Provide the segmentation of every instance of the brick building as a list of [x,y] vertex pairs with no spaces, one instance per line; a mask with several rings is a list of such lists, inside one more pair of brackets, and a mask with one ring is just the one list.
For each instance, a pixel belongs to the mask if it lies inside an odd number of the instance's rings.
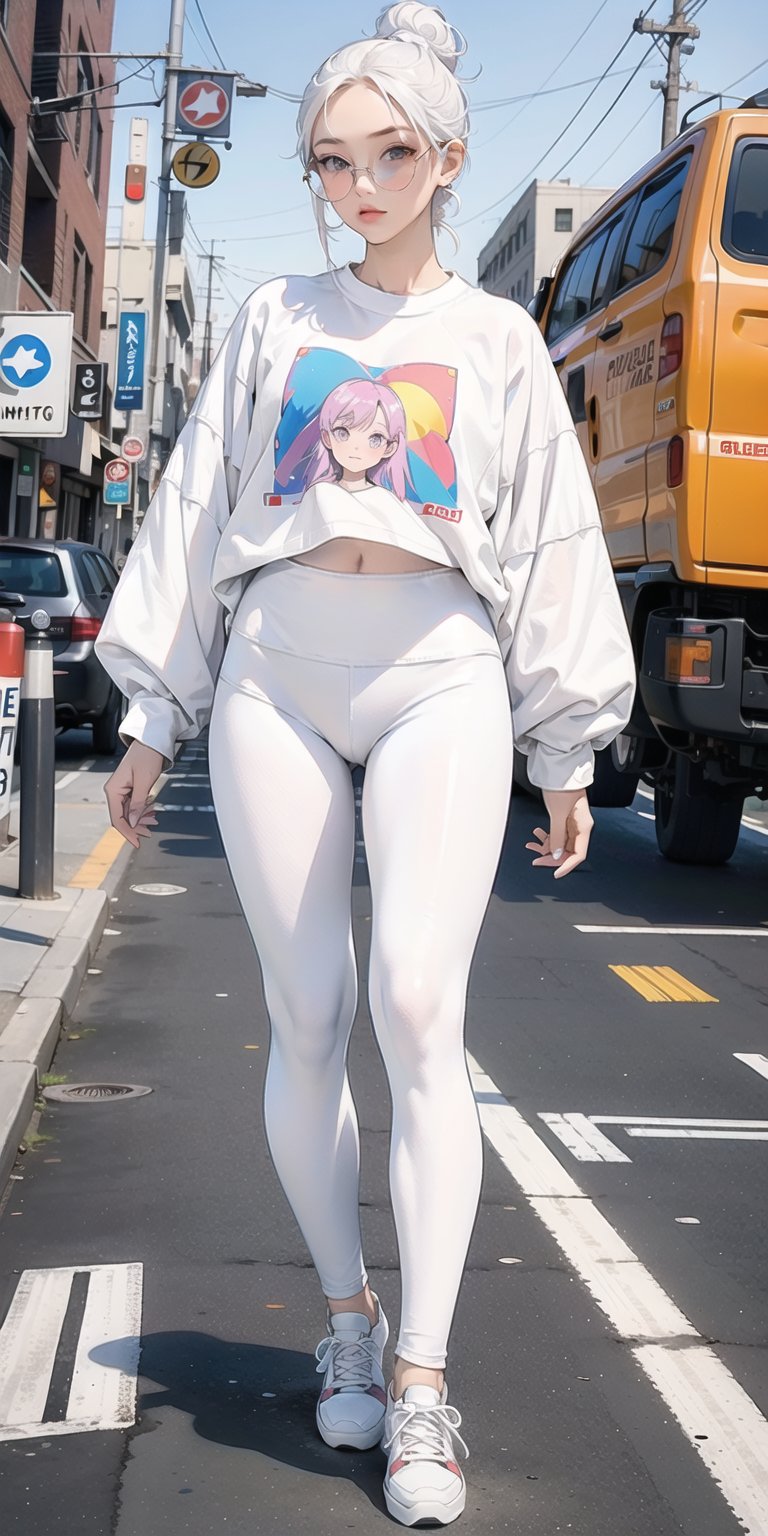
[[[114,62],[96,55],[110,51],[115,0],[0,0],[0,310],[71,310],[74,315],[73,364],[98,360],[112,126],[112,91],[100,89],[114,80]],[[0,532],[28,536],[92,538],[97,524],[106,439],[101,434],[104,424],[78,421],[70,415],[68,436],[58,439],[0,439]],[[61,109],[45,109],[45,101],[67,97]],[[31,109],[34,97],[42,104],[36,113]]]

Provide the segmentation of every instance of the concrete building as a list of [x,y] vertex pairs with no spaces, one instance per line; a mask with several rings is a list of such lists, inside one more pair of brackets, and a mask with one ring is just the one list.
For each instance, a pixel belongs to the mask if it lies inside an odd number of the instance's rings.
[[578,230],[615,189],[573,186],[569,180],[546,182],[534,180],[505,216],[495,232],[482,249],[478,258],[478,284],[485,290],[516,300],[525,306],[531,300],[541,278],[549,273]]
[[[164,388],[157,391],[155,424],[159,453],[154,464],[146,457],[138,466],[138,519],[146,507],[170,452],[183,425],[192,394],[193,329],[195,322],[195,301],[188,256],[184,247],[184,192],[171,193],[171,213],[165,277],[165,298],[160,331],[160,366],[164,373]],[[118,312],[135,310],[147,313],[147,337],[151,331],[155,243],[145,238],[144,217],[145,203],[124,203],[120,239],[108,241],[106,250],[100,355],[113,377],[115,362]],[[146,387],[142,412],[113,411],[113,437],[120,442],[127,431],[150,444],[149,391]]]
[[[101,89],[113,81],[114,62],[95,55],[110,51],[115,0],[0,0],[0,308],[7,310],[71,310],[74,315],[73,365],[97,361],[112,128],[110,91]],[[102,424],[70,419],[66,438],[0,438],[0,533],[28,536],[93,538],[98,518],[104,458],[110,456]],[[67,97],[61,108],[46,109],[45,102]],[[42,110],[32,113],[32,98],[39,98]]]

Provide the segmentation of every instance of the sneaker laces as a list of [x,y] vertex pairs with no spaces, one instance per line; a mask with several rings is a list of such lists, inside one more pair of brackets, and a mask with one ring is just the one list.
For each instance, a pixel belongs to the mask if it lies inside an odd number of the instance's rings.
[[316,1357],[319,1362],[316,1368],[319,1373],[327,1370],[329,1362],[327,1357],[331,1355],[334,1385],[350,1389],[371,1385],[373,1360],[378,1361],[379,1350],[376,1340],[370,1337],[357,1340],[349,1340],[336,1335],[330,1335],[322,1339],[315,1352]]
[[445,1443],[446,1437],[452,1450],[460,1447],[465,1458],[469,1456],[469,1449],[457,1429],[463,1420],[457,1408],[448,1404],[429,1406],[396,1400],[393,1429],[389,1436],[382,1438],[381,1448],[388,1450],[399,1433],[403,1437],[399,1455],[405,1460],[443,1460],[445,1456]]

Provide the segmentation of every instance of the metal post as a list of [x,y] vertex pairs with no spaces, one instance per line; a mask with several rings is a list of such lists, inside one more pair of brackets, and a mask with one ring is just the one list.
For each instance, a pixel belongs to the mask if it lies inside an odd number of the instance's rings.
[[8,608],[0,608],[0,850],[6,847],[9,841],[12,782],[16,735],[20,711],[21,686],[24,669],[25,634],[21,625],[16,622],[14,614]]
[[149,467],[150,481],[153,473],[153,450],[156,440],[163,434],[155,432],[155,420],[157,413],[158,392],[164,386],[165,368],[160,373],[160,344],[161,324],[164,307],[165,277],[171,174],[175,128],[177,89],[177,71],[182,65],[185,0],[171,0],[170,28],[165,78],[161,170],[158,185],[157,223],[154,260],[149,371]]
[[212,330],[211,326],[212,312],[212,286],[213,278],[215,241],[212,240],[210,254],[205,258],[208,264],[208,275],[206,313],[204,330],[203,351],[201,366],[201,383],[205,380],[210,370],[212,345]]
[[36,629],[27,635],[21,707],[20,736],[21,759],[20,774],[19,897],[39,899],[58,899],[59,894],[54,888],[55,744],[55,715],[52,660],[54,647],[45,632],[51,617],[42,609],[33,612],[31,621]]

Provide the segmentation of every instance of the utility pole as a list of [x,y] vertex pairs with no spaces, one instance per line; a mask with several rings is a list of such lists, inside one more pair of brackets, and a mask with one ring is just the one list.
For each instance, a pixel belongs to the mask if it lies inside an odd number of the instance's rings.
[[212,337],[212,294],[213,274],[215,258],[214,251],[216,242],[212,239],[211,243],[210,254],[204,258],[208,265],[207,297],[201,366],[201,384],[207,376],[211,365]]
[[700,30],[686,19],[684,0],[673,0],[673,14],[668,24],[654,23],[642,15],[633,22],[634,32],[667,38],[668,42],[667,71],[665,80],[651,82],[651,88],[661,90],[664,96],[664,107],[661,148],[664,148],[677,137],[679,95],[681,91],[696,88],[680,81],[680,55],[693,53],[693,40],[700,38]]
[[185,0],[171,0],[170,28],[165,71],[161,169],[158,186],[157,224],[154,259],[149,376],[150,383],[149,404],[149,474],[151,486],[159,461],[158,439],[162,434],[156,430],[155,421],[158,412],[162,415],[162,395],[165,379],[165,366],[160,364],[160,346],[161,324],[164,307],[166,258],[171,179],[171,165],[174,149],[178,72],[182,64],[185,11]]

